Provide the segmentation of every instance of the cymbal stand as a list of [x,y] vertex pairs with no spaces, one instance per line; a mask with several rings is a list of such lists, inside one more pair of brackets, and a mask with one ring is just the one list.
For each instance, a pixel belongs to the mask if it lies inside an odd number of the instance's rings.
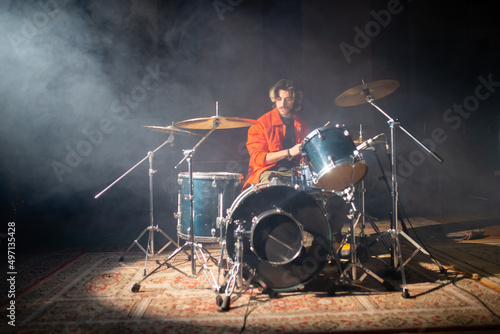
[[[186,160],[188,164],[189,184],[189,193],[186,197],[190,202],[190,225],[189,234],[190,240],[185,242],[182,246],[177,248],[168,258],[161,263],[151,272],[132,287],[132,292],[138,292],[140,289],[140,284],[162,267],[165,266],[172,268],[187,276],[196,277],[203,271],[209,283],[214,290],[218,290],[219,287],[212,272],[210,270],[207,265],[208,262],[206,254],[213,260],[213,258],[208,251],[199,243],[195,243],[194,218],[194,197],[193,190],[194,186],[193,181],[193,176],[192,159],[196,150],[216,129],[220,124],[218,120],[214,120],[213,127],[191,150],[184,150],[184,156],[181,160],[175,167],[177,169]],[[187,247],[190,251],[191,272],[190,276],[168,262],[182,251],[185,252]],[[198,272],[196,268],[196,259],[204,260],[201,263],[202,266]],[[210,274],[210,277],[207,273],[207,270]]]
[[[396,141],[394,129],[397,127],[405,133],[418,144],[428,153],[439,162],[442,163],[443,161],[437,154],[431,151],[400,125],[400,122],[393,119],[372,101],[374,101],[367,87],[364,92],[367,102],[370,104],[387,118],[390,128],[391,154],[391,169],[392,173],[391,186],[392,212],[392,216],[390,229],[386,233],[390,234],[392,242],[391,261],[392,268],[395,272],[399,268],[401,274],[402,286],[402,294],[403,298],[407,298],[410,296],[407,289],[404,266],[420,249],[424,254],[429,255],[426,251],[406,234],[398,229],[398,192],[396,174]],[[400,234],[418,249],[406,263],[403,263],[399,239]]]
[[[380,230],[374,221],[374,218],[370,216],[366,213],[365,204],[365,197],[366,189],[364,179],[359,183],[359,187],[357,191],[360,195],[359,197],[361,221],[360,228],[360,243],[362,246],[362,250],[366,258],[367,252],[370,247],[371,247],[372,243],[368,244],[368,238],[365,233],[366,223],[367,220],[377,235],[381,234]],[[383,238],[382,240],[388,249],[390,249],[390,245]]]
[[[145,254],[145,258],[144,275],[146,275],[146,267],[149,255],[153,256],[159,254],[172,243],[178,247],[178,245],[172,238],[156,225],[154,225],[153,202],[153,174],[156,172],[153,168],[153,159],[154,153],[167,144],[172,144],[174,140],[173,132],[171,132],[169,138],[162,144],[153,151],[149,151],[147,155],[135,165],[126,172],[98,194],[94,197],[96,199],[127,175],[147,159],[149,159],[149,184],[150,204],[149,208],[150,214],[150,225],[142,231],[140,235],[136,238],[125,252],[120,257],[119,261],[123,263],[125,254],[129,252],[132,247],[136,244]],[[154,232],[160,233],[170,241],[165,245],[156,253],[154,249]],[[147,249],[144,249],[139,242],[139,241],[146,232],[149,232],[148,236]]]
[[[359,182],[359,186],[357,191],[360,195],[359,197],[359,201],[361,209],[361,222],[360,239],[364,254],[366,258],[369,247],[370,247],[367,242],[367,237],[365,233],[366,221],[367,219],[377,235],[380,235],[381,233],[379,229],[376,225],[373,218],[366,214],[365,203],[365,196],[366,190],[365,183],[364,179]],[[372,139],[366,140],[367,145],[365,150],[372,150],[374,151],[378,161],[379,161],[378,156],[376,153],[376,147],[369,143]],[[360,125],[359,139],[362,141],[363,138],[362,125]],[[388,250],[390,247],[384,239],[382,239]],[[386,134],[381,134],[376,137]]]

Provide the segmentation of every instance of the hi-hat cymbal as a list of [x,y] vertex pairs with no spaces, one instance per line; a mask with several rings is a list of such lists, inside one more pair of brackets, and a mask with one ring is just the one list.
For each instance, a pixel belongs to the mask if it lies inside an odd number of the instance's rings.
[[200,135],[181,129],[178,128],[172,125],[173,126],[160,127],[162,126],[143,126],[149,129],[154,131],[166,133],[183,134],[196,136],[200,136]]
[[192,119],[179,122],[175,124],[177,127],[191,129],[200,129],[211,130],[214,126],[214,124],[218,123],[217,129],[226,129],[248,127],[258,122],[256,120],[233,117],[229,117],[213,116],[212,117],[200,118]]
[[348,106],[354,106],[362,104],[367,103],[367,95],[369,95],[375,100],[382,98],[390,94],[396,90],[400,85],[398,81],[392,80],[381,80],[368,83],[364,83],[358,86],[352,88],[344,92],[337,97],[334,101],[336,105],[345,107]]

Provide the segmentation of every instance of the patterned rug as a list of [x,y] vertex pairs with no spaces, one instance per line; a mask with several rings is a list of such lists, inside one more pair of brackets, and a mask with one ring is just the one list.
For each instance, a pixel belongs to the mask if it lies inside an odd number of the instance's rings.
[[[500,328],[500,293],[474,280],[453,272],[443,275],[438,267],[421,254],[414,257],[404,268],[410,298],[403,298],[400,290],[401,278],[388,276],[383,278],[397,290],[389,291],[370,275],[345,285],[335,286],[339,274],[337,265],[326,265],[323,271],[312,281],[292,291],[281,292],[276,295],[264,293],[258,288],[238,289],[232,294],[229,311],[221,311],[216,302],[216,295],[206,275],[217,277],[218,271],[215,263],[208,261],[206,269],[196,265],[197,276],[192,278],[192,263],[185,253],[180,253],[164,265],[157,267],[168,255],[163,253],[154,260],[148,259],[146,267],[147,274],[156,268],[156,272],[143,281],[145,260],[143,252],[128,252],[123,262],[119,262],[120,252],[88,251],[72,258],[17,296],[15,300],[15,331],[4,320],[0,327],[2,333],[192,333],[289,333],[296,332],[323,333],[416,332]],[[382,256],[366,258],[362,261],[363,267],[379,273],[387,267]],[[402,245],[402,254],[407,257],[414,250],[411,246]],[[135,283],[140,283],[139,292],[132,292]],[[219,252],[215,248],[209,251],[217,257]],[[358,268],[360,275],[365,272]]]

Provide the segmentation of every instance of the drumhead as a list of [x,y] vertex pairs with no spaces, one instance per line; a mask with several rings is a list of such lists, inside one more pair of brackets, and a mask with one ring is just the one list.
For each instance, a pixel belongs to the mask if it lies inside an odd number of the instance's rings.
[[331,247],[331,232],[326,216],[315,198],[302,191],[286,186],[266,183],[252,186],[240,194],[229,210],[226,222],[226,246],[228,258],[233,263],[235,258],[235,231],[237,226],[235,221],[239,221],[245,231],[243,239],[243,275],[246,279],[252,278],[253,282],[265,288],[270,288],[275,291],[285,291],[295,289],[305,284],[316,277],[326,265]]

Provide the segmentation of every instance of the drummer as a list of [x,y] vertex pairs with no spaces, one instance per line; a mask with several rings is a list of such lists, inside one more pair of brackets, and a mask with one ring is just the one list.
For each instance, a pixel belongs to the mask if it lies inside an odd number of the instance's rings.
[[268,182],[275,178],[278,183],[286,184],[290,182],[292,175],[291,168],[299,165],[301,156],[300,145],[310,131],[310,127],[304,119],[298,114],[302,106],[302,92],[292,80],[281,79],[269,89],[269,96],[273,104],[273,108],[258,119],[258,123],[250,127],[248,132],[247,147],[250,157],[248,172],[243,186],[243,190],[253,184]]
[[[258,123],[251,126],[248,131],[247,147],[250,157],[248,172],[243,186],[243,190],[254,184],[269,182],[274,180],[278,184],[290,185],[292,176],[291,168],[300,165],[301,155],[300,147],[303,140],[310,133],[310,128],[307,122],[298,114],[301,110],[303,93],[292,80],[281,79],[270,88],[269,96],[273,104],[273,109],[259,118]],[[325,209],[328,215],[333,238],[337,246],[342,238],[341,232],[342,226],[347,223],[346,216],[348,209],[346,205],[340,197],[334,196],[327,201]]]

